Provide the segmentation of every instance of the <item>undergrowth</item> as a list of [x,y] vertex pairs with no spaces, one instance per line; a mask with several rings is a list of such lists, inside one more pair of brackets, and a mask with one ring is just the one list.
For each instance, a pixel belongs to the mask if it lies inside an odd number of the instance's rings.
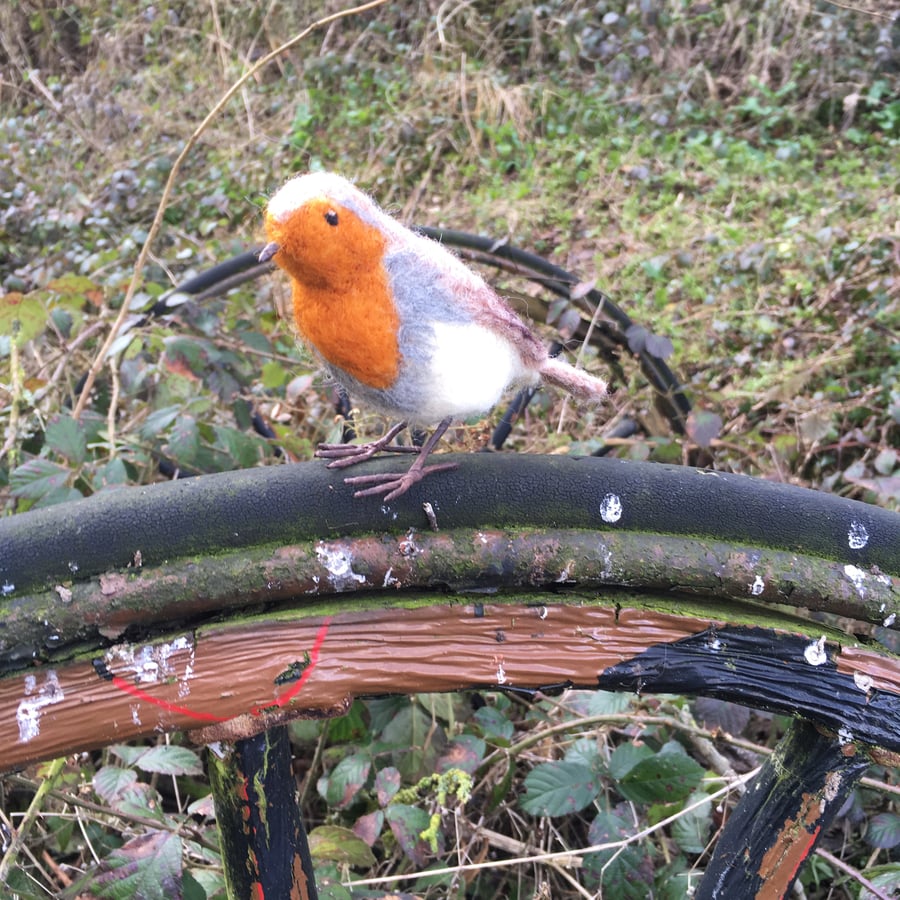
[[[618,455],[693,463],[805,485],[900,509],[900,307],[897,150],[900,137],[900,6],[896,3],[742,2],[395,2],[315,33],[254,78],[209,126],[185,162],[122,331],[80,418],[73,417],[86,374],[119,308],[175,157],[205,114],[248,65],[337,4],[94,4],[29,0],[0,9],[0,135],[5,159],[0,169],[0,422],[0,496],[6,514],[163,478],[302,459],[338,429],[330,394],[279,315],[286,287],[276,277],[236,288],[225,297],[151,312],[164,292],[179,281],[259,241],[264,199],[292,172],[323,168],[349,175],[404,220],[486,233],[544,255],[609,293],[639,323],[673,343],[669,362],[689,389],[696,417],[683,437],[658,416],[638,369],[626,359],[608,413],[638,420],[639,435],[618,442]],[[427,897],[539,897],[688,895],[721,822],[722,800],[709,801],[728,770],[748,772],[780,730],[777,719],[679,699],[574,694],[527,703],[504,695],[358,701],[345,719],[293,726],[299,759],[315,760],[302,775],[304,808],[321,874],[335,879],[566,850],[630,835],[683,809],[676,822],[615,853],[592,854],[579,871],[556,862],[418,879],[415,890]],[[76,895],[80,875],[117,871],[138,836],[157,835],[157,858],[184,877],[185,896],[215,896],[220,884],[208,793],[195,752],[161,742],[146,755],[126,747],[73,757],[56,779],[31,845],[9,877],[17,896]],[[889,795],[861,790],[825,842],[854,868],[894,862],[900,831]],[[603,430],[595,417],[575,417],[550,396],[519,421],[508,446],[531,452],[591,452]],[[807,897],[857,897],[831,864],[816,858],[801,876]],[[43,770],[38,768],[3,782],[3,822],[16,822]],[[677,770],[678,795],[655,796],[652,779],[661,763]],[[535,315],[543,308],[533,288],[491,274]],[[92,896],[137,897],[110,876]],[[253,431],[252,413],[263,415],[275,437]],[[486,432],[472,427],[466,445],[477,448]],[[881,883],[895,891],[899,875],[889,867]],[[717,734],[717,756],[703,754]]]

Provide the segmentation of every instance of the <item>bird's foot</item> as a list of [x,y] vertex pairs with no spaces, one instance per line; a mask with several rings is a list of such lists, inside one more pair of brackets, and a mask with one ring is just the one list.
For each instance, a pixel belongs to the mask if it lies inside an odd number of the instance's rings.
[[354,497],[358,498],[383,494],[384,501],[391,501],[401,496],[412,486],[420,481],[427,475],[442,471],[450,471],[458,468],[458,463],[441,463],[425,466],[416,464],[425,460],[421,457],[404,473],[381,473],[356,476],[344,479],[345,484],[356,486],[370,485],[354,492]]
[[406,427],[406,422],[401,422],[390,429],[379,439],[363,444],[338,443],[334,444],[323,443],[318,445],[315,455],[318,458],[329,459],[328,468],[345,468],[370,459],[381,452],[405,452],[418,453],[421,448],[396,445],[391,445],[391,441]]

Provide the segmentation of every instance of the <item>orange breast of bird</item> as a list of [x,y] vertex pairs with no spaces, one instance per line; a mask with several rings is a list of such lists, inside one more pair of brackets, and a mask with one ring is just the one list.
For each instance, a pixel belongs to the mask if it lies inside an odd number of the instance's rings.
[[278,264],[291,275],[293,295],[293,316],[300,335],[332,366],[349,374],[363,384],[376,389],[387,389],[396,381],[400,370],[398,333],[400,324],[383,261],[388,240],[378,229],[348,209],[323,197],[310,200],[281,222],[267,216],[266,228],[269,238],[279,243]]

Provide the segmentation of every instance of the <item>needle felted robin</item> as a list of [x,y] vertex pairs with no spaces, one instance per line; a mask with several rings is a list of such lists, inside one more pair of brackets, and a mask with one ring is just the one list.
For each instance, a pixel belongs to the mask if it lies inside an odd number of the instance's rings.
[[[510,387],[549,382],[583,401],[599,401],[606,393],[605,382],[548,355],[545,346],[486,282],[440,244],[405,228],[343,177],[328,172],[295,176],[271,197],[264,214],[268,242],[259,255],[260,261],[274,260],[291,278],[294,321],[301,337],[319,357],[327,371],[356,401],[401,420],[379,439],[363,445],[321,444],[316,453],[336,469],[353,465],[386,450],[419,452],[411,467],[404,474],[384,473],[347,478],[344,482],[359,488],[355,497],[382,494],[386,500],[397,498],[427,474],[455,468],[453,463],[426,464],[429,455],[452,422],[489,411]],[[408,425],[438,425],[421,449],[397,447],[390,442]]]

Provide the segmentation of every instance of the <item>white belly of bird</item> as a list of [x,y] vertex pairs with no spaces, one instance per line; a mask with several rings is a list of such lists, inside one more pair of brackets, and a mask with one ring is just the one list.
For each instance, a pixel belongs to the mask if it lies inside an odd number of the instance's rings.
[[422,422],[436,422],[448,416],[461,419],[486,413],[496,405],[509,387],[538,380],[536,374],[525,368],[515,347],[502,337],[476,324],[437,323],[433,326],[435,339],[435,349],[428,363],[429,388],[422,393],[429,398],[421,412]]

